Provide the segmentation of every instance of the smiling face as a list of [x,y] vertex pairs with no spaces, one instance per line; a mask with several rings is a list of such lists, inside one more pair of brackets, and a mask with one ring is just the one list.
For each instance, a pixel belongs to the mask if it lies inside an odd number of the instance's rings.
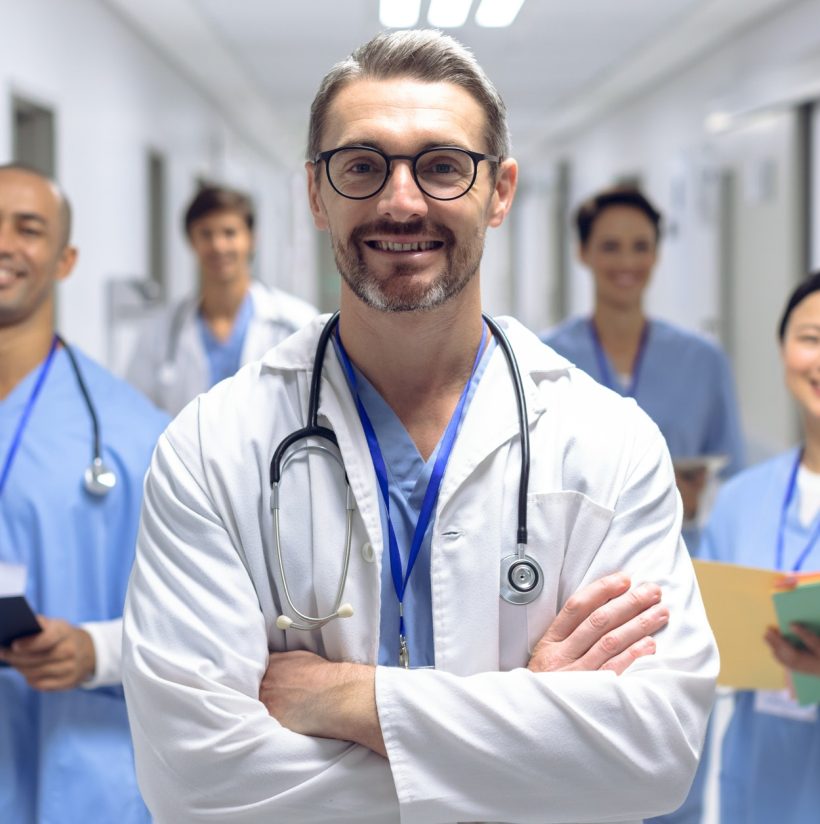
[[[510,207],[515,188],[517,169],[514,160],[503,161],[495,178],[487,161],[480,161],[475,185],[458,200],[439,201],[424,195],[415,183],[409,161],[395,160],[387,183],[379,193],[362,201],[345,198],[331,188],[324,165],[307,164],[310,202],[316,226],[330,232],[336,263],[344,282],[343,287],[368,306],[383,311],[411,311],[435,308],[467,290],[478,289],[478,273],[487,226],[499,226]],[[322,140],[322,151],[350,145],[370,145],[390,155],[412,155],[433,146],[454,146],[484,153],[485,115],[480,105],[466,90],[448,83],[427,83],[405,78],[378,81],[356,80],[343,87],[332,102]]]
[[813,292],[797,305],[790,316],[781,347],[781,351],[786,385],[801,407],[804,414],[816,422],[820,422],[820,292]]
[[639,307],[657,257],[657,242],[655,226],[641,210],[630,206],[615,205],[604,209],[595,220],[587,244],[580,249],[580,259],[592,272],[595,284],[596,302],[622,309]]
[[228,210],[219,210],[204,215],[190,224],[189,239],[192,248],[198,259],[202,279],[204,283],[213,285],[229,283],[241,279],[250,280],[250,262],[253,249],[253,235],[244,218],[239,212]]
[[32,322],[40,322],[50,327],[53,322],[53,287],[56,281],[68,276],[76,258],[76,250],[65,243],[66,232],[59,193],[49,181],[32,172],[11,168],[0,170],[0,329]]

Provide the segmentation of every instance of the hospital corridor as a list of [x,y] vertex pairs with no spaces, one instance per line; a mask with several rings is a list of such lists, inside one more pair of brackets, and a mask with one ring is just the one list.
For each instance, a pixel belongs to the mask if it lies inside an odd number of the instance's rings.
[[818,824],[820,808],[820,0],[263,0],[0,0],[0,508],[0,821],[4,824],[454,824],[470,821],[534,824]]

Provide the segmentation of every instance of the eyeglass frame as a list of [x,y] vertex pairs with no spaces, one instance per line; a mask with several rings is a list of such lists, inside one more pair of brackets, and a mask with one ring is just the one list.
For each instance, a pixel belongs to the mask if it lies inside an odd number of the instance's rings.
[[[471,151],[460,146],[450,145],[432,146],[422,150],[415,155],[389,155],[380,149],[373,146],[358,144],[353,144],[339,147],[317,153],[313,159],[314,164],[324,160],[327,179],[333,189],[342,197],[353,200],[364,200],[378,195],[385,187],[389,181],[392,170],[392,161],[397,160],[405,160],[410,161],[410,167],[415,184],[424,195],[435,200],[447,202],[461,198],[473,188],[478,174],[478,164],[483,160],[490,162],[501,163],[503,157]],[[426,154],[439,150],[454,150],[462,152],[471,158],[473,162],[473,175],[469,184],[462,193],[451,197],[441,197],[428,193],[418,179],[416,164],[419,158]],[[363,196],[353,196],[345,194],[335,185],[329,171],[329,161],[336,154],[343,151],[356,149],[371,151],[383,157],[386,162],[385,175],[382,183],[373,193]]]

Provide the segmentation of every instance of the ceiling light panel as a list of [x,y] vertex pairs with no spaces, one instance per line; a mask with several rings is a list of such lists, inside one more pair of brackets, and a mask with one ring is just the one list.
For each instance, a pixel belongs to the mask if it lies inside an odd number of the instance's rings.
[[419,21],[421,0],[380,0],[379,11],[379,17],[381,25],[387,28],[413,28]]
[[475,14],[475,21],[479,26],[491,28],[507,27],[512,24],[525,0],[481,0]]
[[464,25],[469,15],[473,0],[431,0],[428,12],[428,21],[430,25],[439,28],[456,28]]

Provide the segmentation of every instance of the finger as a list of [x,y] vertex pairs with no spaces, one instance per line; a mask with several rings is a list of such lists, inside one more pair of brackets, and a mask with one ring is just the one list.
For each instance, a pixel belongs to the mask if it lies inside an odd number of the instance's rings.
[[22,667],[18,669],[31,686],[40,689],[42,682],[70,680],[74,677],[75,669],[70,665],[64,662],[52,663],[44,666],[30,667]]
[[776,660],[788,669],[795,669],[799,663],[800,653],[779,631],[773,628],[769,628],[765,634],[764,639],[769,645]]
[[8,664],[17,668],[46,665],[50,663],[71,661],[74,657],[74,653],[70,644],[59,643],[42,651],[13,651],[8,653],[5,658]]
[[45,676],[34,679],[27,679],[30,686],[38,691],[47,692],[60,691],[74,688],[79,684],[73,672],[65,674]]
[[625,623],[606,633],[592,645],[587,653],[578,659],[576,668],[587,670],[601,669],[610,661],[619,656],[634,645],[639,643],[665,627],[669,619],[669,612],[667,606],[656,604]]
[[[566,640],[565,654],[574,660],[584,656],[611,633],[615,633],[614,637],[618,637],[617,629],[623,627],[648,610],[652,610],[660,601],[662,594],[659,586],[646,582],[626,592],[600,607],[590,614]],[[630,644],[644,635],[652,634],[659,626],[629,638]],[[604,646],[607,647],[613,642],[608,639]],[[603,663],[604,658],[595,667]],[[655,625],[650,621],[649,626]]]
[[619,572],[599,579],[579,590],[570,597],[551,624],[544,636],[545,641],[563,641],[584,621],[595,611],[610,601],[626,592],[631,584],[628,576]]
[[606,671],[613,671],[618,675],[622,674],[635,660],[645,656],[654,654],[656,651],[656,644],[653,638],[647,637],[637,641],[619,654],[614,656],[601,666],[600,669]]
[[799,624],[794,623],[789,626],[792,631],[808,649],[815,655],[820,656],[820,637],[811,631]]
[[11,646],[12,651],[24,653],[41,653],[48,652],[65,638],[66,632],[61,622],[55,621],[49,621],[41,624],[44,630],[35,634],[16,639]]
[[799,579],[797,575],[793,573],[787,573],[779,577],[775,582],[774,587],[780,589],[792,589],[797,586]]

